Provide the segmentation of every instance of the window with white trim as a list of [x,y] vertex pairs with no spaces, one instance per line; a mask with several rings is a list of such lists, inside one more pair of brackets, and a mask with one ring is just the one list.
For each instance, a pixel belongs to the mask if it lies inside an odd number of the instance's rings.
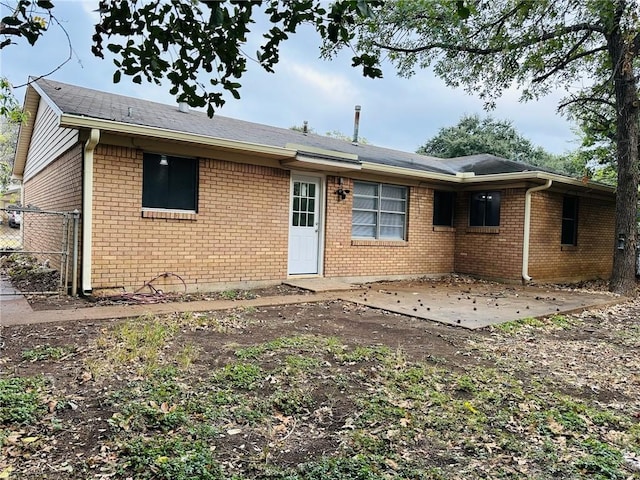
[[197,212],[198,180],[198,160],[194,158],[188,158],[148,153],[144,153],[143,160],[143,178],[142,207],[149,209],[176,210],[193,212]]
[[352,216],[352,237],[358,239],[406,240],[406,224],[408,191],[407,187],[386,184],[363,182],[355,181],[354,186]]

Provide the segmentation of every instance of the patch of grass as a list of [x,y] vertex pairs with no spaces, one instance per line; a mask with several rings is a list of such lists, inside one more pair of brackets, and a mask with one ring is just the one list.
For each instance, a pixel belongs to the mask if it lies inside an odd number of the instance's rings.
[[622,453],[618,450],[606,444],[594,439],[588,439],[582,442],[582,447],[587,451],[587,455],[575,462],[574,467],[582,474],[586,475],[590,478],[601,480],[608,479],[624,479],[628,478],[627,473],[622,469],[623,459]]
[[562,315],[554,315],[548,318],[549,321],[553,326],[564,330],[568,330],[574,327],[578,323],[575,319]]
[[95,376],[115,370],[134,367],[139,374],[149,374],[158,369],[174,363],[187,369],[197,356],[197,348],[186,346],[179,350],[175,358],[170,356],[168,346],[180,329],[181,323],[188,320],[180,320],[175,317],[165,317],[146,315],[134,319],[130,319],[116,325],[102,334],[96,341],[97,352],[87,360],[87,364]]
[[292,389],[276,391],[269,399],[270,406],[275,410],[287,416],[289,416],[304,413],[310,411],[314,405],[314,401],[310,391],[308,389],[298,388],[294,388]]
[[177,352],[175,356],[175,360],[180,368],[184,370],[189,369],[192,365],[198,358],[201,352],[201,348],[194,345],[185,345]]
[[6,379],[0,379],[0,424],[21,424],[23,425],[35,423],[40,417],[46,413],[46,408],[41,397],[42,392],[45,386],[45,380],[41,377],[15,377]]
[[515,333],[527,327],[533,327],[537,328],[542,327],[545,325],[543,321],[532,317],[525,318],[516,320],[503,323],[493,326],[492,328],[505,333],[510,334]]
[[285,373],[292,376],[308,373],[318,368],[321,363],[319,359],[311,356],[293,355],[289,355],[285,357]]
[[69,346],[67,345],[58,347],[47,345],[41,345],[34,348],[23,351],[21,356],[25,360],[35,362],[35,361],[58,360],[71,354],[75,353],[76,349],[74,346]]
[[292,350],[314,352],[322,348],[330,349],[337,348],[334,339],[309,335],[298,335],[300,336],[280,337],[268,342],[238,349],[234,352],[237,357],[244,360],[251,359],[257,359],[267,353],[274,354],[284,350]]
[[464,392],[473,393],[477,391],[476,383],[472,377],[468,375],[460,375],[456,380],[455,386],[456,390]]
[[139,480],[151,479],[158,480],[229,480],[234,477],[225,474],[222,468],[215,458],[214,453],[205,442],[172,437],[158,437],[153,439],[139,438],[133,438],[122,445],[123,459],[122,467],[127,476],[132,476]]
[[238,389],[249,390],[256,388],[258,384],[264,380],[265,375],[261,368],[255,364],[247,363],[232,363],[227,365],[213,373],[213,382]]
[[357,363],[375,360],[380,360],[389,357],[392,353],[391,348],[384,346],[358,346],[350,351],[346,351],[335,353],[334,355],[337,360],[344,363]]

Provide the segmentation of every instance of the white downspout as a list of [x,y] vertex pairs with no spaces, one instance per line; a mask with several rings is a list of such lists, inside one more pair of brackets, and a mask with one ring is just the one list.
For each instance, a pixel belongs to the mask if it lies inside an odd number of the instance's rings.
[[90,293],[92,290],[91,274],[92,266],[92,229],[93,183],[94,161],[94,151],[100,139],[100,129],[91,129],[90,136],[85,144],[84,151],[83,194],[82,219],[82,230],[83,234],[82,247],[82,293]]
[[531,220],[531,194],[540,191],[545,190],[551,187],[552,183],[552,179],[547,179],[546,184],[531,188],[526,191],[525,198],[524,227],[523,249],[522,268],[522,275],[523,283],[531,282],[532,278],[528,275],[529,261],[530,226]]

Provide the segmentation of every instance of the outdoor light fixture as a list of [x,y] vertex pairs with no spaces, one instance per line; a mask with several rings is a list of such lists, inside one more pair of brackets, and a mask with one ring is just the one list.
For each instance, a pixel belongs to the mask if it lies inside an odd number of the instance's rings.
[[163,154],[160,156],[160,160],[159,165],[163,166],[167,166],[169,165],[167,156]]
[[620,250],[624,250],[625,248],[626,237],[625,234],[621,233],[618,235],[617,244],[617,249]]
[[351,190],[345,189],[343,187],[343,178],[339,176],[338,185],[339,187],[334,193],[338,195],[338,200],[345,200],[348,193],[349,195],[350,191]]

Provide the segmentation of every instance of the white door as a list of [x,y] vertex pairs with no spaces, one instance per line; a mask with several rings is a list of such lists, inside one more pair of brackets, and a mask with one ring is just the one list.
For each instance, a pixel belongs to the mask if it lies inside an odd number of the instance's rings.
[[313,177],[293,176],[292,181],[290,222],[289,233],[289,245],[288,266],[289,274],[317,274],[319,261],[319,230],[320,221],[319,217],[320,189],[320,179]]

